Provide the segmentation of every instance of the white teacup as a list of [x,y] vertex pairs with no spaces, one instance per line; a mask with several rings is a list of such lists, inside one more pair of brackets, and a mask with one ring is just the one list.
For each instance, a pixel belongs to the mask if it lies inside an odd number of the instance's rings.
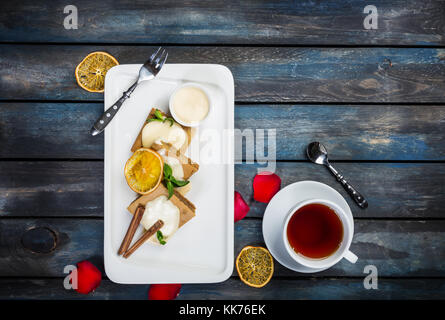
[[[298,203],[289,212],[285,221],[283,231],[283,238],[284,244],[289,255],[299,264],[309,268],[320,269],[325,269],[334,265],[344,258],[354,264],[358,258],[356,255],[349,250],[352,240],[354,229],[354,221],[337,205],[331,201],[319,199],[309,199]],[[343,227],[343,238],[337,250],[327,257],[319,259],[313,259],[296,253],[290,245],[287,235],[287,228],[290,219],[297,210],[309,204],[322,204],[332,209],[338,215]]]

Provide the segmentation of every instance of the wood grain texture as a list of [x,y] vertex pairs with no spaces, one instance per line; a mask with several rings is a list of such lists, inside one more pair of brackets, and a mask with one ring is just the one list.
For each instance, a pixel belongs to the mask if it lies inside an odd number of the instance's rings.
[[[357,218],[445,218],[445,184],[445,163],[335,163],[335,165],[361,193],[365,195],[369,202],[369,207],[365,210],[359,209],[331,174],[325,169],[310,163],[287,163],[279,162],[276,173],[282,178],[282,187],[297,181],[310,180],[320,181],[329,185],[340,192],[346,200]],[[5,217],[103,217],[103,162],[66,162],[62,161],[38,162],[31,161],[19,162],[0,162],[0,216]],[[251,208],[248,217],[262,218],[266,205],[253,200],[252,180],[260,166],[245,164],[235,165],[235,190],[239,191]]]
[[[22,219],[18,220],[2,219],[0,223],[0,270],[4,270],[5,274],[12,276],[25,276],[29,275],[40,276],[56,276],[65,277],[63,271],[65,266],[75,264],[85,259],[90,260],[98,266],[103,265],[103,220],[75,219],[57,219],[53,220],[45,219]],[[29,231],[35,228],[45,228],[52,231],[56,238],[56,248],[48,253],[38,253],[23,244],[23,237],[27,235]],[[33,242],[46,241],[53,241],[52,239],[44,238],[35,238]]]
[[[228,66],[235,77],[236,100],[235,125],[236,129],[276,129],[276,159],[286,161],[276,163],[283,187],[295,181],[312,180],[324,182],[339,191],[349,203],[356,219],[352,251],[360,257],[356,265],[342,261],[331,269],[313,275],[297,274],[276,263],[274,278],[263,290],[253,289],[241,283],[236,274],[222,284],[184,285],[178,299],[443,299],[445,295],[445,197],[445,128],[445,83],[442,78],[445,73],[445,2],[440,0],[377,0],[371,3],[379,9],[379,30],[363,30],[364,3],[358,0],[332,1],[229,1],[189,0],[180,4],[175,0],[131,1],[127,0],[99,2],[79,0],[74,3],[79,10],[79,30],[65,30],[63,9],[68,3],[62,1],[25,0],[0,3],[0,157],[0,193],[0,299],[146,299],[148,285],[117,285],[106,279],[93,294],[86,296],[63,289],[64,267],[88,258],[103,272],[103,137],[89,136],[90,126],[103,111],[103,94],[85,92],[75,83],[74,68],[91,51],[109,51],[121,64],[142,63],[159,44],[169,44],[169,63],[216,63]],[[235,189],[241,193],[251,208],[247,218],[235,224],[235,255],[246,245],[264,245],[261,222],[266,205],[253,201],[252,180],[261,165],[238,164],[235,168]],[[305,162],[304,148],[311,140],[319,140],[326,144],[332,160],[348,160],[334,164],[369,201],[369,209],[360,211],[326,169]],[[363,289],[364,268],[367,264],[378,267],[379,290]],[[235,146],[240,159],[245,159],[252,149],[242,143]],[[387,163],[407,160],[422,163]],[[100,161],[63,161],[57,160],[95,160]]]
[[103,159],[104,141],[103,135],[98,137],[92,137],[89,131],[96,120],[103,112],[103,104],[90,104],[40,103],[0,103],[0,143],[2,147],[0,151],[1,158],[58,158],[63,157],[73,159]]
[[[236,143],[236,160],[249,158],[256,153],[250,144],[245,145],[245,136],[250,132],[257,138],[262,131],[265,135],[265,147],[274,140],[268,141],[268,136],[275,137],[275,155],[277,160],[306,160],[305,149],[308,143],[315,140],[322,141],[329,150],[330,159],[335,160],[445,160],[445,125],[445,108],[441,106],[355,105],[351,106],[331,105],[237,105],[235,113]],[[91,126],[103,110],[103,103],[90,103],[0,102],[0,158],[26,158],[103,159],[103,136],[91,137],[89,133]],[[132,112],[124,108],[121,112]],[[266,153],[259,152],[268,156],[268,151],[266,147]]]
[[[235,100],[241,102],[382,102],[388,103],[395,102],[407,103],[412,102],[445,102],[445,83],[442,78],[445,73],[445,49],[411,48],[323,48],[251,47],[167,47],[169,54],[169,63],[206,63],[223,64],[230,68],[235,78]],[[116,57],[121,64],[136,63],[143,63],[156,48],[152,46],[113,46],[27,45],[0,45],[0,66],[3,71],[0,84],[0,99],[73,100],[102,101],[104,95],[97,93],[90,93],[80,88],[75,81],[74,72],[76,65],[91,51],[107,51]]]
[[[445,212],[443,203],[445,191],[445,169],[444,164],[398,163],[332,163],[359,192],[363,194],[368,201],[369,207],[364,210],[359,208],[331,173],[326,169],[311,163],[297,163],[287,162],[285,163],[277,163],[276,173],[282,178],[282,187],[298,181],[310,180],[322,182],[339,191],[349,205],[355,217],[360,218],[445,218]],[[239,191],[250,207],[247,217],[262,217],[267,204],[254,201],[252,183],[257,172],[258,166],[244,164],[235,166],[235,190]]]
[[31,217],[54,216],[64,217],[75,216],[80,217],[103,216],[104,190],[103,162],[57,162],[53,161],[43,162],[0,162],[0,217],[11,216]]
[[[211,300],[270,300],[274,299],[287,300],[304,300],[347,299],[351,300],[362,299],[403,299],[443,299],[445,295],[445,286],[442,281],[435,279],[379,279],[378,290],[366,290],[363,286],[363,278],[355,278],[351,279],[343,278],[273,279],[267,286],[260,290],[248,287],[236,278],[232,278],[222,283],[212,284],[189,284],[183,285],[177,300],[198,300],[202,299]],[[102,299],[125,300],[147,300],[149,285],[125,285],[113,283],[109,280],[102,280],[101,284],[94,292],[87,295],[82,295],[72,290],[63,289],[63,278],[51,279],[0,279],[0,299],[29,299],[33,300],[40,299],[71,299],[75,300],[86,299],[91,300]]]
[[394,0],[390,1],[378,0],[372,2],[378,9],[378,30],[365,30],[363,26],[365,3],[357,0],[337,1],[258,1],[254,0],[217,2],[206,0],[194,0],[183,2],[171,0],[143,2],[127,1],[105,1],[101,3],[81,0],[75,2],[79,12],[78,30],[64,30],[63,21],[67,15],[62,12],[67,3],[60,0],[48,2],[27,0],[18,2],[2,2],[0,9],[0,41],[53,42],[145,43],[256,44],[279,44],[294,45],[299,44],[388,45],[445,45],[443,18],[445,11],[444,3],[438,0],[418,1]]
[[[91,260],[103,270],[103,221],[99,219],[65,219],[0,219],[0,277],[64,277],[63,270],[66,265],[74,264],[85,259]],[[362,277],[364,266],[369,265],[376,265],[380,277],[445,277],[445,246],[443,234],[445,230],[445,221],[411,221],[389,220],[356,220],[355,227],[355,233],[351,249],[360,258],[356,264],[351,264],[346,261],[342,261],[330,269],[313,275],[315,277],[347,276],[352,277]],[[246,219],[235,224],[235,256],[246,245],[264,245],[262,234],[261,220],[255,219]],[[48,253],[39,253],[22,244],[23,235],[28,235],[29,230],[35,228],[45,228],[54,233],[57,239],[55,249]],[[302,277],[306,275],[293,272],[285,268],[276,262],[274,276],[279,277]],[[53,240],[47,237],[34,239],[40,241],[51,242],[44,247],[50,247]]]
[[[445,108],[440,106],[397,106],[393,105],[383,106],[369,105],[349,106],[331,105],[327,106],[315,105],[243,105],[235,109],[235,127],[240,130],[238,137],[242,135],[244,129],[253,129],[276,130],[276,159],[281,160],[306,160],[306,146],[313,141],[320,141],[328,148],[330,160],[445,160],[445,150],[441,146],[444,141],[445,128],[443,124],[445,120]],[[241,147],[239,143],[236,147],[237,154],[236,159],[246,159],[246,154],[253,153],[252,147],[245,144]],[[274,135],[272,131],[265,132],[265,136]],[[239,154],[242,150],[245,155]]]
[[220,284],[210,285],[188,285],[184,286],[178,298],[179,300],[194,299],[244,299],[267,300],[277,299],[282,300],[341,300],[345,299],[349,300],[364,299],[368,300],[379,299],[443,299],[445,288],[443,281],[430,279],[380,279],[378,285],[378,290],[366,290],[363,286],[363,278],[353,279],[338,278],[324,279],[287,279],[273,280],[261,290],[256,290],[245,285],[235,278]]

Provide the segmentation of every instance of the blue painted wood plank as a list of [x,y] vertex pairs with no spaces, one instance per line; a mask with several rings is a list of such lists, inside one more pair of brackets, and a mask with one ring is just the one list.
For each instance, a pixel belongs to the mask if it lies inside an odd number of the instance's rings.
[[[169,63],[213,63],[226,65],[234,73],[236,102],[291,102],[372,103],[427,103],[445,103],[445,83],[442,78],[445,73],[445,49],[411,48],[336,48],[242,47],[186,47],[176,46],[167,48],[169,52]],[[0,99],[69,100],[102,101],[104,95],[97,93],[90,93],[80,88],[75,81],[74,72],[76,65],[91,51],[107,51],[116,57],[121,64],[144,62],[148,56],[157,47],[143,46],[124,46],[16,45],[0,45],[0,65],[4,74],[0,80]]]
[[367,3],[356,0],[334,1],[263,1],[247,0],[241,1],[229,0],[222,2],[203,0],[194,0],[183,2],[172,0],[153,0],[149,2],[136,2],[127,0],[98,2],[83,0],[78,0],[74,3],[78,10],[78,29],[65,29],[63,25],[66,16],[63,12],[65,6],[70,3],[59,0],[49,2],[41,0],[15,2],[2,2],[0,9],[0,41],[53,42],[139,43],[224,44],[273,44],[296,45],[302,44],[329,45],[445,45],[443,24],[444,6],[443,2],[438,0],[417,1],[413,0],[376,0],[371,3],[378,9],[378,30],[366,30],[362,24],[367,14],[362,13]]
[[[445,184],[445,163],[410,163],[406,164],[388,163],[335,163],[336,167],[343,172],[348,179],[368,199],[370,206],[365,210],[359,209],[331,174],[325,169],[310,163],[279,162],[275,171],[282,179],[282,187],[297,181],[312,180],[323,182],[338,190],[348,202],[356,218],[445,218]],[[103,217],[103,162],[75,161],[77,162],[57,161],[44,162],[26,161],[20,162],[12,161],[0,162],[0,217]],[[246,164],[235,166],[235,190],[240,192],[250,207],[249,217],[262,218],[266,205],[253,200],[252,182],[259,166]]]
[[[370,206],[364,210],[359,208],[331,173],[327,169],[311,163],[302,163],[286,162],[277,164],[276,173],[282,178],[282,188],[295,182],[309,180],[318,181],[326,184],[339,191],[348,203],[355,217],[360,218],[443,218],[445,214],[444,205],[445,183],[445,164],[405,163],[332,163],[346,178],[352,184],[365,196]],[[235,188],[243,197],[250,207],[247,217],[257,217],[261,218],[267,205],[253,200],[253,179],[261,165],[253,165],[244,164],[235,166]]]
[[[328,149],[332,160],[421,160],[445,160],[444,133],[445,108],[441,106],[356,105],[352,106],[330,105],[237,105],[235,112],[236,146],[236,160],[250,159],[251,155],[257,158],[251,144],[246,144],[243,135],[252,134],[255,138],[263,131],[266,137],[264,150],[258,149],[267,159],[288,160],[306,160],[305,148],[309,142],[316,140],[322,141]],[[102,112],[104,106],[99,103],[25,103],[3,102],[0,107],[0,158],[22,158],[103,159],[103,136],[92,137],[88,134],[92,124]],[[132,112],[125,108],[120,112]],[[273,151],[275,143],[275,156]],[[268,139],[269,134],[273,139]]]
[[368,290],[364,288],[363,282],[363,278],[349,279],[339,278],[341,279],[332,278],[328,279],[287,279],[271,280],[271,282],[261,289],[249,288],[237,279],[232,279],[221,284],[207,285],[188,285],[184,286],[178,299],[210,299],[221,300],[225,299],[280,300],[384,300],[398,299],[400,300],[411,299],[423,300],[434,299],[443,299],[445,292],[445,286],[443,280],[439,279],[379,279],[378,286],[378,290]]
[[36,158],[59,158],[63,153],[65,158],[103,159],[103,136],[93,138],[89,133],[91,126],[103,112],[103,104],[39,103],[35,104],[9,103],[2,103],[0,107],[0,139],[2,147],[0,153],[2,158]]
[[[443,141],[444,128],[442,122],[445,117],[445,108],[438,106],[388,106],[362,105],[358,106],[282,105],[276,106],[244,105],[236,109],[235,116],[235,126],[242,131],[238,134],[239,138],[245,129],[259,130],[266,130],[265,135],[272,134],[274,129],[276,133],[276,158],[280,160],[301,160],[306,159],[305,150],[307,145],[312,141],[322,141],[329,151],[330,159],[335,160],[445,160],[445,154],[439,146]],[[248,154],[253,152],[243,138],[244,145],[237,144],[238,159],[245,159]]]
[[[311,299],[318,300],[331,299],[336,300],[341,299],[356,300],[360,299],[373,300],[407,299],[425,300],[442,299],[445,295],[445,285],[441,279],[430,279],[426,278],[412,279],[379,279],[378,290],[366,290],[363,285],[363,279],[332,278],[328,279],[323,278],[295,279],[274,279],[262,289],[251,288],[242,283],[238,278],[232,278],[222,283],[212,284],[187,284],[182,286],[178,300],[223,300],[271,300],[275,299],[286,300],[307,300]],[[129,285],[115,284],[108,280],[102,280],[101,284],[94,292],[84,296],[72,290],[64,290],[63,285],[63,279],[0,279],[0,299],[24,299],[52,299],[87,300],[104,299],[121,300],[147,300],[149,285]]]
[[58,217],[103,217],[104,207],[104,165],[102,161],[95,162],[87,161],[47,161],[43,162],[23,161],[0,162],[0,217]]
[[[64,277],[64,267],[86,259],[91,260],[103,271],[103,221],[99,219],[76,219],[72,218],[60,219],[0,219],[0,277]],[[443,235],[445,231],[445,221],[406,221],[398,220],[355,220],[355,235],[350,249],[360,258],[356,264],[343,261],[328,270],[312,275],[316,277],[334,277],[339,276],[362,277],[365,265],[376,265],[380,277],[445,277],[445,239]],[[235,256],[245,245],[256,245],[265,246],[263,241],[261,219],[245,219],[235,224]],[[296,273],[287,269],[276,262],[274,277],[305,277],[308,275]],[[42,248],[51,248],[46,250],[42,252]],[[40,229],[33,232],[36,227]],[[196,218],[199,219],[199,211]]]

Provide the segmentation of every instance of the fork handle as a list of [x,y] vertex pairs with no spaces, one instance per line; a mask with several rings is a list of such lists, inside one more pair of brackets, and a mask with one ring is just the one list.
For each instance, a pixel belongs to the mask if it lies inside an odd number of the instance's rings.
[[90,131],[91,135],[94,136],[102,132],[105,128],[111,121],[117,113],[121,107],[124,102],[131,96],[131,94],[135,89],[138,83],[137,80],[128,90],[124,92],[122,96],[100,116],[94,124]]

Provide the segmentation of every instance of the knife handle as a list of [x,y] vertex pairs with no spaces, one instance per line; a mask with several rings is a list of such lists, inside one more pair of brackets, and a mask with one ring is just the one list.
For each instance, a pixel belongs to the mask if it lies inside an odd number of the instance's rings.
[[129,98],[131,94],[135,89],[138,83],[139,82],[135,82],[128,90],[124,92],[121,98],[120,98],[101,115],[94,124],[90,131],[91,135],[94,136],[102,132],[105,128],[111,121],[117,113],[121,107],[124,102]]

